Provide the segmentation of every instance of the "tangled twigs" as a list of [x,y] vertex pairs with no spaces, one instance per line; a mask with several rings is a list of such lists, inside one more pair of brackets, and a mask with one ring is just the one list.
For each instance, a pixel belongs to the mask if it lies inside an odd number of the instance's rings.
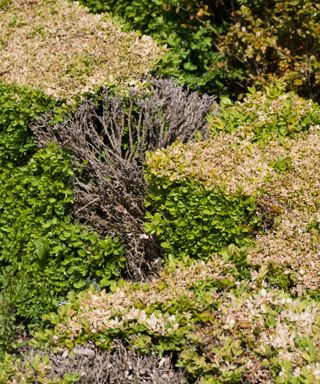
[[128,349],[120,340],[115,342],[112,350],[100,351],[97,348],[90,344],[75,348],[73,354],[67,355],[50,353],[51,377],[64,377],[67,373],[76,372],[80,375],[79,384],[131,384],[135,383],[144,384],[161,384],[166,382],[172,384],[186,384],[187,381],[184,377],[182,370],[175,370],[170,356],[160,358],[153,352],[145,356],[140,355],[135,349]]
[[159,267],[161,252],[156,240],[144,233],[143,225],[145,214],[144,200],[147,194],[147,187],[143,175],[143,166],[146,151],[164,147],[178,140],[185,142],[194,139],[197,132],[204,137],[208,135],[205,118],[208,111],[214,104],[213,98],[206,95],[202,97],[195,93],[190,94],[169,80],[153,80],[151,86],[146,90],[130,89],[128,97],[111,96],[106,89],[101,105],[97,107],[92,101],[87,101],[80,106],[76,113],[68,118],[62,123],[55,126],[48,124],[51,117],[47,116],[33,123],[31,128],[40,146],[44,146],[51,142],[55,142],[70,152],[73,156],[75,167],[82,170],[73,184],[75,203],[72,213],[75,219],[97,231],[102,235],[120,235],[125,245],[128,274],[133,278],[142,278]]

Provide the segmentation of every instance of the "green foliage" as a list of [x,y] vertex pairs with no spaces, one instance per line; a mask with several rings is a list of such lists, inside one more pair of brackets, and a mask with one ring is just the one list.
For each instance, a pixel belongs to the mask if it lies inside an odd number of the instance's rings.
[[59,121],[66,112],[66,108],[62,108],[62,104],[49,98],[40,91],[35,91],[21,86],[4,84],[0,82],[0,166],[10,163],[15,164],[25,161],[29,155],[33,153],[35,149],[35,145],[28,129],[28,123],[39,115],[52,109],[56,109],[55,122]]
[[146,231],[160,239],[162,247],[168,255],[174,255],[180,257],[188,256],[201,259],[206,259],[213,253],[232,243],[239,245],[244,244],[246,238],[251,236],[259,227],[260,222],[256,214],[256,205],[254,197],[246,196],[240,193],[234,194],[225,193],[221,190],[213,190],[201,184],[192,181],[178,182],[172,182],[166,178],[159,178],[154,176],[149,178],[150,183],[148,204],[152,206],[154,214],[148,213],[147,218],[150,222],[145,224]]
[[[0,289],[0,365],[1,363],[1,359],[5,351],[16,348],[17,344],[18,343],[14,342],[24,336],[24,329],[23,325],[18,323],[17,319],[17,315],[14,307],[12,303],[14,299],[17,282],[15,287],[12,283],[12,280],[10,279],[10,275],[6,274],[5,270],[1,268],[1,273],[2,281]],[[1,376],[1,368],[0,370],[0,378]]]
[[[78,295],[70,294],[66,305],[60,306],[57,313],[53,313],[45,316],[50,325],[46,330],[38,332],[30,344],[34,347],[50,347],[61,346],[72,349],[75,345],[82,344],[90,340],[101,348],[112,348],[113,339],[120,337],[139,349],[141,353],[147,353],[154,349],[160,354],[175,351],[179,352],[187,348],[189,344],[198,345],[199,341],[193,334],[198,326],[208,325],[214,322],[213,311],[221,304],[214,299],[223,292],[230,293],[236,286],[234,276],[238,275],[236,268],[230,263],[225,265],[216,254],[207,264],[186,258],[183,262],[171,257],[169,264],[162,273],[160,279],[144,283],[120,282],[114,292],[106,294],[105,292],[97,293],[91,289]],[[98,331],[92,331],[92,325],[100,321],[95,315],[102,313],[104,324]],[[93,315],[92,320],[80,321],[86,318],[83,311],[91,310],[91,304],[98,309]],[[245,284],[239,283],[237,289],[241,286],[245,287]],[[73,321],[65,323],[71,316]],[[77,328],[77,335],[73,334]]]
[[252,0],[238,0],[237,2],[241,7],[234,12],[232,22],[226,34],[220,35],[218,44],[226,59],[226,72],[234,73],[235,69],[241,70],[242,75],[239,79],[236,86],[243,90],[248,86],[255,84],[261,86],[261,84],[268,84],[276,79],[281,79],[286,82],[288,89],[296,91],[302,96],[319,100],[320,95],[319,91],[320,77],[319,73],[320,65],[320,42],[319,38],[320,18],[320,12],[319,3],[311,0],[272,0],[268,1]]
[[291,289],[297,285],[297,279],[293,271],[288,271],[288,268],[284,268],[281,264],[275,261],[271,261],[261,267],[258,274],[255,279],[255,283],[260,286],[261,283],[266,284],[270,287],[280,289],[286,292],[290,293]]
[[68,304],[59,308],[58,313],[46,316],[52,327],[38,333],[30,345],[71,349],[90,340],[102,348],[112,349],[113,340],[121,338],[144,353],[155,350],[160,354],[173,351],[177,357],[177,366],[183,368],[191,382],[210,383],[231,383],[258,382],[259,377],[267,377],[271,382],[288,383],[295,374],[299,384],[305,374],[308,379],[307,383],[316,382],[320,356],[318,351],[320,319],[320,305],[307,298],[294,299],[289,294],[277,289],[255,289],[254,281],[250,282],[235,280],[235,265],[222,263],[220,257],[216,255],[206,262],[187,259],[185,263],[170,257],[168,265],[157,279],[142,283],[123,282],[111,293],[89,291],[69,296]]
[[247,257],[246,247],[239,247],[233,244],[231,244],[227,247],[222,249],[219,253],[219,254],[223,259],[226,262],[230,262],[235,266],[237,271],[237,275],[235,277],[242,279],[249,279],[251,276],[250,268]]
[[230,15],[231,5],[224,2],[213,2],[206,0],[196,1],[182,0],[126,0],[120,2],[116,0],[82,0],[81,2],[95,12],[101,12],[106,11],[121,17],[131,26],[142,33],[150,35],[157,41],[166,45],[169,49],[156,70],[162,74],[174,76],[195,90],[205,90],[211,93],[227,93],[223,69],[223,57],[214,46],[214,39],[224,28],[225,21]]
[[0,211],[1,215],[0,224],[0,259],[3,271],[0,279],[1,285],[5,284],[4,277],[11,276],[11,284],[17,284],[12,302],[17,307],[17,314],[33,321],[37,321],[43,312],[54,308],[63,300],[70,289],[80,290],[95,280],[103,286],[109,285],[111,279],[118,276],[123,265],[122,248],[118,240],[109,238],[100,239],[96,233],[90,232],[79,225],[72,223],[71,218],[67,216],[67,211],[72,201],[72,191],[64,181],[73,176],[68,157],[54,146],[50,146],[37,152],[26,165],[16,168],[5,168],[0,176]]
[[238,95],[244,92],[248,86],[268,84],[278,79],[286,81],[288,88],[296,91],[303,96],[319,100],[320,67],[319,34],[320,18],[319,5],[311,0],[281,0],[263,1],[257,0],[215,1],[202,0],[198,1],[182,0],[128,0],[120,2],[116,0],[81,0],[87,6],[95,12],[107,11],[123,18],[129,25],[142,33],[152,35],[154,39],[167,45],[169,49],[159,66],[160,72],[174,76],[194,89],[199,89],[218,94]]
[[67,373],[64,377],[53,377],[50,373],[50,361],[48,356],[39,354],[31,357],[27,360],[17,359],[7,353],[1,363],[0,361],[0,383],[9,383],[30,384],[34,383],[51,384],[69,384],[76,383],[79,379],[79,375]]
[[[146,173],[150,185],[146,231],[159,239],[166,256],[166,269],[158,277],[143,283],[115,282],[124,266],[123,250],[120,241],[109,237],[102,239],[94,232],[74,223],[68,213],[73,201],[71,183],[77,172],[72,169],[70,156],[53,145],[37,150],[28,129],[28,123],[44,112],[54,109],[56,122],[65,112],[64,106],[39,92],[0,83],[0,351],[14,349],[26,335],[25,323],[32,330],[45,324],[49,327],[36,335],[33,346],[48,344],[72,350],[76,344],[92,341],[102,348],[109,348],[118,337],[143,352],[175,353],[177,365],[185,369],[189,379],[203,384],[257,382],[262,379],[277,383],[313,383],[319,379],[320,310],[318,289],[307,291],[305,298],[293,299],[288,293],[305,283],[301,274],[298,287],[293,267],[268,261],[251,271],[246,246],[269,214],[269,210],[261,219],[257,216],[255,192],[261,197],[258,172],[253,178],[258,188],[246,194],[239,188],[233,193],[219,178],[215,186],[206,186],[187,175],[188,159],[192,159],[191,150],[184,165],[172,160],[166,175],[166,156],[161,157],[159,168]],[[232,96],[249,84],[261,85],[280,78],[287,82],[267,87],[264,92],[251,88],[243,101],[234,103],[222,97],[220,112],[209,116],[213,142],[223,132],[238,132],[232,137],[242,139],[222,147],[227,156],[233,157],[232,146],[250,142],[245,151],[277,139],[286,151],[265,162],[275,176],[271,182],[282,179],[290,181],[291,172],[297,187],[301,185],[295,159],[290,157],[290,142],[282,138],[306,138],[309,128],[320,123],[320,107],[284,90],[289,88],[319,100],[319,7],[316,2],[297,0],[235,0],[234,23],[226,34],[226,22],[230,20],[230,10],[207,1],[147,0],[82,0],[96,12],[109,11],[122,16],[139,31],[152,35],[170,47],[159,68],[160,72],[173,75],[193,88],[225,94],[232,78],[240,82],[231,91]],[[71,375],[59,381],[49,379],[50,361],[44,355],[23,361],[4,354],[0,363],[0,382],[73,383],[78,377]],[[270,200],[270,216],[278,215],[279,223],[289,221],[289,239],[267,226],[259,238],[271,237],[265,245],[275,259],[280,253],[277,248],[273,253],[272,241],[294,241],[294,232],[304,237],[305,225],[312,217],[300,221],[298,214],[290,223],[290,210],[277,203],[277,196],[298,194],[279,182],[266,189],[266,198]],[[306,239],[318,245],[320,226],[318,218],[309,222]],[[289,249],[290,256],[303,256],[301,242]],[[212,46],[215,36],[220,36],[220,52]],[[313,189],[311,181],[310,191],[318,208],[317,191]],[[232,171],[237,157],[228,163]],[[310,176],[312,172],[304,167],[304,174]],[[306,188],[300,188],[305,196],[310,192]],[[110,288],[108,292],[98,292],[100,288]]]
[[68,215],[68,211],[73,201],[72,189],[68,183],[75,175],[68,155],[53,145],[37,151],[28,127],[28,122],[52,108],[54,113],[53,122],[60,121],[66,112],[62,105],[49,99],[40,92],[17,86],[0,84],[0,263],[0,347],[2,351],[15,345],[10,343],[24,333],[21,320],[30,325],[38,324],[43,313],[57,307],[70,290],[80,290],[92,284],[103,287],[109,286],[119,274],[124,265],[123,250],[119,240],[110,238],[100,239],[97,233],[88,230],[78,224],[74,224]]
[[292,160],[290,156],[286,156],[284,157],[278,158],[278,159],[273,162],[272,162],[271,166],[274,168],[277,173],[282,173],[288,171],[292,166]]
[[[320,106],[310,100],[304,100],[292,92],[288,93],[285,92],[285,85],[282,83],[278,83],[267,87],[263,91],[257,91],[254,87],[249,88],[249,92],[242,102],[237,102],[233,103],[228,99],[222,99],[220,113],[209,116],[209,125],[213,133],[216,131],[233,132],[237,130],[241,130],[242,134],[249,137],[252,141],[269,142],[270,138],[292,137],[301,132],[308,131],[311,126],[320,124]],[[282,165],[278,164],[282,169],[284,162]]]
[[307,226],[307,231],[310,232],[315,231],[319,233],[320,235],[320,220],[312,219],[314,220],[311,220],[309,224]]

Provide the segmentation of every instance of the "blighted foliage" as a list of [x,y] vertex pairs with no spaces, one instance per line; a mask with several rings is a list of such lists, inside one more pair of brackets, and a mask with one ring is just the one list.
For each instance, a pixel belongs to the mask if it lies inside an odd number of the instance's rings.
[[8,83],[16,83],[43,90],[46,94],[58,98],[67,98],[70,104],[74,97],[101,86],[106,83],[121,82],[136,79],[145,74],[161,56],[161,50],[150,37],[144,36],[140,38],[134,33],[128,33],[122,32],[119,26],[106,15],[92,15],[77,3],[60,0],[47,1],[43,0],[14,0],[5,3],[0,8],[0,79]]
[[[233,103],[223,97],[219,114],[215,108],[206,127],[205,116],[213,102],[210,98],[187,93],[168,82],[154,81],[119,97],[107,90],[101,99],[86,102],[64,122],[55,126],[49,124],[56,111],[32,126],[42,149],[37,150],[28,135],[27,122],[53,105],[44,95],[20,91],[1,95],[4,107],[1,115],[0,159],[4,159],[0,183],[0,263],[0,346],[18,348],[18,356],[6,356],[0,366],[0,382],[26,382],[62,383],[99,381],[122,382],[155,382],[244,383],[320,383],[320,293],[320,241],[319,106],[277,86],[258,93],[252,89],[242,102]],[[309,44],[316,51],[314,30],[304,36],[304,28],[318,28],[317,14],[310,18],[317,2],[238,0],[246,6],[234,13],[235,19],[244,15],[246,19],[231,27],[231,32],[240,36],[239,46],[221,38],[221,48],[228,55],[225,70],[231,78],[238,70],[239,89],[250,83],[262,84],[280,77],[302,94],[317,98],[318,65],[316,56],[304,56],[303,44]],[[202,86],[217,68],[208,67],[209,38],[206,29],[198,29],[198,21],[208,20],[210,10],[201,2],[194,2],[182,15],[201,11],[197,20],[186,25],[195,31],[192,49],[180,52],[187,73],[194,72],[190,59],[202,41],[206,74]],[[157,269],[161,253],[154,235],[161,240],[162,251],[168,253],[163,271],[146,282],[114,281],[123,266],[122,243],[110,235],[121,235],[126,250],[128,274],[138,279]],[[47,327],[36,334],[29,343],[19,343],[25,335],[23,327],[11,327],[29,319],[38,323],[42,313],[57,308],[57,313],[47,314],[43,320]],[[82,81],[91,69],[90,57],[86,56],[71,74]],[[146,210],[142,201],[149,191],[151,204],[148,225],[143,225]],[[71,185],[75,187],[76,204],[72,213],[79,223],[75,224],[67,214],[73,203]],[[162,10],[179,14],[177,2],[173,1]],[[148,192],[143,176],[146,150],[147,175],[151,184]],[[297,31],[290,31],[286,39],[288,19],[296,21]],[[0,7],[9,11],[15,3],[4,1]],[[9,27],[25,28],[12,18]],[[263,12],[271,7],[275,7],[275,15]],[[268,18],[266,30],[262,30],[263,18]],[[73,292],[91,286],[79,295]],[[187,372],[183,379],[179,366]],[[174,370],[168,357],[173,355]],[[43,37],[40,29],[34,34]],[[104,238],[90,229],[97,229]],[[13,336],[16,343],[9,345]],[[176,35],[171,40],[175,45]]]
[[[307,140],[288,141],[282,145],[278,140],[288,137],[296,137],[299,133],[308,131],[312,125],[320,124],[320,110],[317,104],[303,99],[292,93],[284,93],[283,87],[279,86],[266,88],[265,93],[252,90],[242,102],[233,103],[227,99],[223,99],[220,111],[211,115],[208,120],[213,137],[209,140],[185,145],[179,142],[166,149],[159,150],[147,156],[147,169],[146,176],[150,184],[148,202],[154,210],[147,215],[149,222],[145,226],[148,233],[155,235],[160,239],[162,247],[167,254],[183,257],[185,255],[201,258],[209,257],[212,253],[231,243],[245,244],[247,239],[256,235],[258,230],[272,226],[274,216],[286,211],[287,206],[298,200],[297,196],[292,196],[290,202],[280,198],[274,184],[281,190],[298,181],[292,177],[298,167],[297,163],[305,151],[309,151],[308,157],[309,161],[318,157],[315,153],[316,145],[314,135],[309,136]],[[304,192],[308,192],[308,181],[315,180],[309,173],[310,164],[308,169],[304,164],[305,173],[309,177],[299,176]],[[301,200],[300,207],[311,202],[312,191],[309,201]],[[265,144],[265,153],[260,147]]]
[[206,127],[206,115],[209,109],[214,107],[214,99],[205,95],[201,97],[195,93],[190,94],[169,80],[153,80],[145,89],[131,88],[127,96],[113,96],[107,91],[103,96],[100,106],[96,106],[93,102],[89,101],[82,105],[77,112],[63,123],[53,127],[47,124],[47,118],[32,125],[32,129],[40,146],[44,146],[53,141],[72,153],[75,166],[84,170],[73,182],[75,201],[73,215],[76,220],[89,226],[103,235],[120,235],[125,245],[128,273],[135,278],[143,276],[149,271],[158,268],[160,252],[157,244],[153,237],[145,234],[143,224],[146,212],[144,202],[147,192],[147,187],[143,173],[144,156],[147,150],[153,150],[172,144],[176,139],[185,142],[200,137],[207,137],[209,133]]
[[165,381],[171,384],[186,384],[187,382],[180,369],[173,370],[170,356],[160,358],[156,353],[152,352],[147,355],[142,355],[135,349],[129,349],[120,341],[116,341],[112,350],[108,351],[102,351],[98,349],[91,343],[75,348],[73,353],[54,353],[53,351],[46,353],[31,350],[23,353],[20,358],[16,359],[8,355],[0,365],[0,383],[18,382],[20,384],[39,382],[47,384],[69,384],[73,383],[86,384],[129,384],[133,383],[146,384],[161,384]]
[[[219,113],[212,116],[209,125],[213,134],[212,138],[204,142],[184,144],[178,143],[149,155],[147,159],[148,173],[154,183],[151,198],[157,208],[150,219],[148,227],[154,232],[173,234],[183,232],[180,236],[186,236],[182,247],[185,253],[198,254],[195,250],[211,236],[195,237],[194,233],[203,233],[207,227],[214,231],[219,224],[222,235],[218,239],[226,235],[228,225],[224,222],[226,211],[230,217],[228,224],[238,215],[241,204],[234,210],[224,209],[221,213],[209,212],[205,203],[193,212],[191,204],[179,204],[181,198],[174,200],[174,194],[179,195],[178,190],[170,191],[171,186],[180,185],[185,188],[186,183],[197,183],[225,196],[238,193],[251,198],[255,205],[254,212],[261,220],[260,231],[256,233],[255,247],[247,249],[250,262],[260,265],[271,262],[280,263],[288,273],[296,275],[297,283],[296,292],[319,289],[319,233],[310,223],[319,221],[319,172],[315,164],[320,163],[319,152],[320,138],[318,125],[320,120],[319,106],[290,93],[274,96],[258,92],[248,96],[243,103],[226,104]],[[163,240],[163,245],[170,253],[179,241],[178,237],[170,236],[171,242]],[[185,225],[189,211],[193,226]],[[198,201],[190,196],[190,201],[196,206],[193,200]]]
[[160,384],[167,382],[171,384],[188,384],[183,375],[183,371],[178,369],[174,370],[172,364],[170,356],[160,358],[154,351],[146,355],[138,353],[136,348],[130,348],[120,341],[116,341],[112,350],[101,351],[91,343],[83,346],[79,346],[66,356],[61,353],[59,354],[50,353],[51,369],[52,374],[62,377],[68,374],[78,374],[79,379],[76,383],[83,384],[129,384],[133,383],[146,384]]
[[[193,382],[198,379],[200,383],[224,382],[229,383],[288,383],[295,377],[298,383],[305,381],[310,384],[318,381],[320,357],[319,352],[320,341],[319,337],[320,305],[308,299],[294,299],[288,294],[278,290],[266,288],[265,281],[256,279],[249,283],[240,282],[238,269],[232,263],[222,261],[221,256],[216,255],[206,262],[200,261],[196,262],[186,259],[182,262],[177,262],[172,259],[160,276],[146,283],[135,284],[124,282],[112,293],[90,291],[75,297],[70,295],[68,304],[60,308],[58,313],[47,317],[53,328],[38,334],[31,344],[34,346],[49,345],[66,354],[73,350],[77,351],[79,343],[83,343],[89,339],[102,348],[110,348],[119,336],[143,352],[155,350],[159,353],[175,351],[177,358],[177,366],[185,369],[189,379]],[[227,253],[237,255],[239,250],[230,246]]]
[[218,43],[221,53],[225,55],[226,61],[226,71],[233,73],[237,68],[241,70],[238,83],[239,91],[244,90],[248,85],[257,84],[267,84],[276,79],[281,79],[286,82],[287,88],[293,90],[306,97],[318,100],[320,96],[319,91],[320,77],[319,73],[320,65],[319,34],[320,28],[320,6],[317,1],[307,0],[279,0],[265,1],[239,0],[240,8],[234,12],[233,21],[226,34],[221,34]]

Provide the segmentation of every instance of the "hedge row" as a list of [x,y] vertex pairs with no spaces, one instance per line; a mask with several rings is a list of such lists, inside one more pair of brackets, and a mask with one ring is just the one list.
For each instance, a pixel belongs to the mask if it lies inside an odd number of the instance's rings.
[[18,337],[18,326],[23,323],[38,324],[43,313],[55,309],[63,301],[70,290],[79,290],[91,284],[110,285],[113,279],[119,276],[120,271],[124,264],[122,245],[119,240],[108,237],[103,239],[96,234],[73,222],[67,213],[74,200],[70,182],[75,176],[70,157],[64,152],[52,145],[37,151],[28,127],[30,121],[51,108],[56,111],[56,120],[61,118],[63,108],[40,92],[22,87],[0,84],[0,170],[0,318],[2,326],[0,328],[0,346],[2,350],[10,346],[11,337]]

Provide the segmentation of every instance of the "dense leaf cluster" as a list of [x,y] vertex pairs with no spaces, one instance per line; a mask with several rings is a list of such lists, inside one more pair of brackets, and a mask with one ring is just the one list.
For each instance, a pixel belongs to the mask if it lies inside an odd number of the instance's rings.
[[[320,266],[319,182],[320,108],[316,101],[320,99],[320,8],[318,2],[309,0],[122,0],[79,0],[96,13],[107,11],[123,19],[141,34],[147,34],[168,48],[154,71],[158,74],[175,77],[182,85],[178,86],[171,80],[145,78],[130,87],[103,88],[101,93],[82,103],[75,113],[65,118],[72,100],[56,101],[41,92],[0,82],[0,382],[86,383],[95,382],[125,383],[134,380],[150,382],[231,383],[314,383],[320,381],[320,309],[319,302]],[[127,35],[107,21],[109,16],[94,16],[77,4],[54,1],[47,20],[47,1],[16,2],[21,12],[11,18],[10,7],[16,3],[0,0],[0,10],[7,21],[1,30],[7,38],[0,40],[5,68],[24,50],[30,71],[28,54],[58,62],[63,75],[56,78],[36,62],[30,76],[22,71],[0,71],[3,80],[39,86],[49,95],[73,96],[102,83],[111,67],[117,73],[108,77],[110,82],[130,77],[135,68],[145,74],[144,62],[153,65],[163,50],[149,37],[131,34],[133,41],[121,37]],[[76,25],[84,44],[75,44],[72,37],[70,47],[83,50],[78,58],[60,45],[71,25]],[[109,24],[111,47],[108,57],[98,53],[96,44],[103,48],[103,26]],[[41,45],[52,25],[56,28],[51,43],[57,44],[62,59],[57,61],[51,44]],[[219,109],[210,96],[200,96],[188,89],[203,91],[220,96]],[[52,90],[44,78],[58,80],[60,92]],[[131,61],[131,48],[141,49],[141,60]],[[16,19],[33,20],[36,8],[42,23],[20,22]],[[14,35],[22,36],[22,46],[15,44]],[[144,281],[123,281],[120,276]],[[21,356],[7,355],[4,351],[14,352]]]
[[[161,354],[173,352],[177,362],[176,366],[184,369],[189,383],[211,384],[216,383],[255,383],[259,382],[284,384],[295,383],[300,384],[304,383],[311,384],[317,382],[318,372],[317,368],[320,356],[318,351],[320,310],[320,304],[305,298],[293,298],[287,293],[283,292],[284,284],[278,289],[267,288],[263,275],[260,281],[250,282],[239,279],[238,269],[231,262],[226,263],[221,256],[216,255],[205,262],[186,259],[180,262],[171,257],[159,277],[148,282],[134,284],[122,281],[116,290],[109,294],[91,291],[83,292],[76,297],[70,294],[68,304],[59,308],[58,312],[47,317],[51,325],[43,332],[38,333],[31,344],[35,347],[48,346],[54,349],[61,347],[77,351],[81,345],[90,340],[102,349],[106,348],[111,352],[114,345],[117,349],[117,338],[120,337],[143,353],[155,351]],[[281,272],[271,268],[269,272],[273,279],[281,279]],[[236,254],[240,251],[230,246],[227,252]],[[287,342],[288,333],[292,338],[292,342]]]
[[208,118],[210,127],[213,134],[220,132],[243,132],[244,135],[249,135],[252,142],[267,142],[272,138],[297,137],[298,133],[307,132],[314,125],[320,124],[320,109],[318,104],[300,97],[294,92],[285,93],[285,83],[279,83],[266,87],[263,92],[258,90],[254,87],[249,88],[248,92],[242,101],[233,103],[227,98],[221,99],[221,107],[218,114],[213,114]]
[[6,85],[0,82],[0,166],[6,166],[9,164],[18,164],[25,161],[35,149],[35,145],[28,129],[27,123],[38,115],[58,106],[57,103],[52,100],[41,92],[37,91],[31,91],[24,87],[19,87],[15,85]]
[[146,152],[169,146],[177,140],[184,142],[192,141],[197,137],[208,137],[209,133],[206,122],[206,116],[209,110],[214,114],[217,108],[213,98],[206,95],[200,96],[196,93],[190,93],[181,86],[177,86],[172,80],[151,78],[140,87],[134,86],[130,87],[125,95],[113,95],[111,91],[106,89],[102,93],[100,102],[94,103],[91,99],[82,104],[76,112],[62,123],[53,127],[48,124],[48,119],[40,119],[31,126],[39,146],[45,146],[52,142],[56,142],[71,154],[75,168],[82,167],[82,171],[73,182],[75,201],[72,212],[74,218],[98,232],[102,236],[115,235],[121,238],[125,248],[126,268],[128,275],[132,278],[143,278],[159,268],[161,253],[157,242],[153,236],[146,235],[143,227],[146,209],[144,204],[148,188],[144,176],[144,166]]
[[320,7],[319,2],[310,0],[271,0],[267,1],[253,0],[238,0],[240,8],[233,14],[233,20],[226,33],[220,35],[218,44],[221,52],[225,56],[226,73],[231,74],[236,70],[240,71],[236,87],[245,90],[247,86],[254,84],[258,85],[267,84],[277,79],[284,80],[288,89],[297,91],[300,95],[319,101],[320,67],[320,42],[319,38],[320,18]]
[[188,180],[184,182],[172,182],[167,178],[154,176],[156,170],[152,170],[154,175],[148,179],[150,184],[149,202],[154,213],[148,213],[147,217],[150,222],[145,224],[146,231],[155,235],[161,240],[161,245],[168,255],[180,258],[188,256],[200,259],[204,259],[232,243],[243,246],[245,238],[253,234],[259,227],[260,221],[256,214],[256,203],[254,197],[247,196],[240,194],[227,194],[220,190],[212,190],[199,183]]

